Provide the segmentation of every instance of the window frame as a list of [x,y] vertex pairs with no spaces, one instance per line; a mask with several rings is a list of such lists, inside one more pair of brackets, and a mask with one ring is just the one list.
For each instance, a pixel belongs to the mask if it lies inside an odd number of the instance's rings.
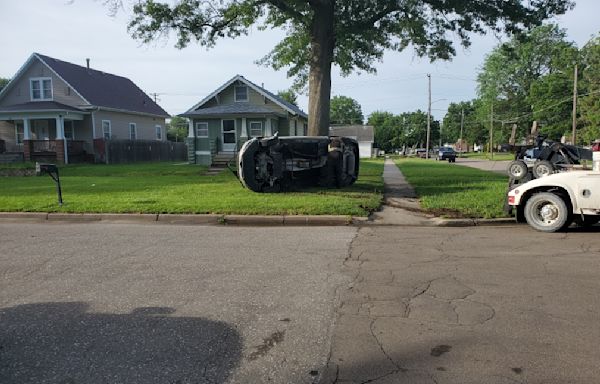
[[[102,137],[106,140],[110,140],[112,137],[112,127],[111,120],[102,120],[101,124],[102,126],[102,131],[103,135]],[[104,124],[107,123],[108,123],[108,137],[106,137],[106,133],[107,133],[104,128],[105,128]]]
[[[15,121],[14,126],[15,124],[15,143],[16,145],[20,145],[24,144],[24,123]],[[21,132],[19,132],[19,128],[21,128]]]
[[[262,121],[249,121],[248,125],[249,127],[249,133],[250,137],[260,137],[264,136],[264,125]],[[254,135],[252,131],[253,130],[252,125],[255,124],[260,124],[260,135]]]
[[155,130],[156,140],[162,141],[163,137],[162,125],[158,124],[155,125]]
[[[249,95],[248,86],[244,85],[237,85],[235,86],[234,87],[234,101],[237,102],[248,102],[249,100]],[[242,88],[246,89],[246,95],[245,99],[238,99],[238,95],[237,90],[238,88]]]
[[[196,122],[195,125],[195,129],[196,137],[199,138],[208,138],[209,136],[209,123],[207,122]],[[205,125],[206,127],[206,134],[204,135],[200,134],[200,125]]]
[[[129,126],[129,140],[137,140],[137,124],[132,122],[130,122],[128,126]],[[132,130],[133,127],[133,132]]]
[[[53,101],[53,94],[52,77],[34,77],[29,79],[30,87],[30,101]],[[49,98],[45,97],[44,86],[44,81],[49,81]],[[37,83],[39,87],[38,91],[39,91],[40,98],[34,98],[34,90],[33,83]]]

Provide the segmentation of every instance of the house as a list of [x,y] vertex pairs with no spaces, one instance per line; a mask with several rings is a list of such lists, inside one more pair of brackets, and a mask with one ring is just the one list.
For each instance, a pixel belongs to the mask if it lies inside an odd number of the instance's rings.
[[362,125],[334,125],[329,128],[329,136],[341,136],[353,138],[359,143],[359,158],[369,158],[373,156],[374,130],[374,126]]
[[187,118],[189,122],[188,147],[188,158],[190,163],[209,165],[214,163],[219,159],[230,159],[250,137],[273,136],[276,132],[281,136],[304,136],[307,132],[307,114],[297,107],[240,75],[236,75],[220,87],[180,116]]
[[94,154],[94,140],[111,139],[147,140],[166,141],[165,120],[169,115],[129,79],[89,68],[89,58],[86,66],[81,66],[39,54],[34,52],[0,93],[0,140],[4,140],[6,151],[23,153],[24,160],[50,159],[62,163],[84,161]]

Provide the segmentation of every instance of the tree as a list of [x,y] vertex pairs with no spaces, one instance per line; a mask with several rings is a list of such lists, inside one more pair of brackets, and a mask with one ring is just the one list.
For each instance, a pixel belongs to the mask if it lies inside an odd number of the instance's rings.
[[0,91],[9,83],[10,79],[6,78],[4,78],[0,77]]
[[295,106],[298,106],[297,101],[297,96],[293,89],[289,89],[287,90],[281,90],[277,92],[277,95],[284,100],[289,103]]
[[442,141],[447,142],[458,142],[461,136],[461,119],[463,127],[462,137],[467,143],[472,144],[484,142],[487,137],[487,131],[485,127],[477,121],[476,108],[476,101],[467,101],[458,103],[451,103],[443,120],[443,134]]
[[580,139],[579,141],[585,143],[589,143],[600,138],[600,36],[596,36],[585,45],[582,50],[582,59],[584,66],[582,73],[582,87],[584,94],[580,99],[580,110],[583,126],[579,135]]
[[[393,115],[392,113],[379,111],[373,112],[368,119],[368,125],[374,126],[375,132],[375,145],[379,148],[387,152],[406,147],[424,147],[426,139],[427,115],[425,112],[418,110],[414,112],[406,112],[399,115]],[[439,121],[431,120],[431,141],[438,140],[440,124]]]
[[184,141],[188,134],[188,123],[186,119],[178,116],[173,116],[170,122],[166,125],[167,131],[167,140],[179,142]]
[[[569,99],[572,87],[572,78],[573,68],[579,53],[574,43],[566,41],[566,31],[553,24],[536,27],[528,34],[515,36],[508,42],[500,45],[487,56],[482,70],[478,76],[478,92],[482,102],[480,113],[482,124],[490,123],[490,112],[493,104],[495,120],[500,120],[510,124],[519,122],[521,135],[526,135],[533,120],[539,121],[542,126],[541,132],[554,139],[558,139],[570,125]],[[500,133],[506,136],[506,131]]]
[[335,96],[331,99],[330,118],[331,124],[363,124],[364,118],[360,104],[354,99],[344,96]]
[[[534,1],[512,0],[490,2],[477,0],[449,1],[427,0],[401,1],[377,0],[354,1],[338,0],[225,0],[218,1],[180,0],[172,6],[152,0],[140,0],[134,7],[134,16],[129,25],[133,37],[147,42],[174,29],[178,34],[177,48],[185,47],[193,40],[206,47],[213,47],[219,38],[233,38],[247,34],[253,24],[260,24],[260,28],[280,28],[287,34],[261,62],[277,69],[288,67],[288,75],[296,77],[298,85],[308,82],[309,102],[309,135],[328,135],[332,65],[337,65],[344,76],[355,70],[374,72],[373,62],[382,59],[386,50],[401,51],[411,45],[419,57],[427,56],[432,59],[448,59],[456,54],[452,39],[457,35],[464,47],[470,44],[470,33],[484,34],[489,29],[497,33],[512,33],[537,25],[551,16],[564,13],[573,6],[572,0],[538,0]],[[122,0],[107,0],[114,4]]]
[[395,136],[394,130],[389,122],[394,116],[391,112],[376,111],[369,115],[367,124],[374,127],[374,146],[387,152],[391,150],[393,146],[393,140]]

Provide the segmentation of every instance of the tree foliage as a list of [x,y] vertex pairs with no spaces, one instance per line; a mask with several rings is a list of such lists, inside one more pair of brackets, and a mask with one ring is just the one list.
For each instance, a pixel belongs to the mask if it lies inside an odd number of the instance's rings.
[[284,100],[289,103],[295,106],[298,106],[297,100],[297,96],[293,89],[288,89],[286,90],[281,90],[277,92],[277,95]]
[[[496,121],[502,121],[508,124],[516,123],[520,126],[519,135],[526,136],[533,120],[537,120],[542,127],[540,131],[553,139],[558,139],[570,127],[570,97],[573,80],[573,70],[578,58],[578,49],[573,43],[566,40],[566,31],[553,24],[536,27],[531,33],[515,35],[510,41],[500,45],[487,56],[482,70],[478,76],[478,92],[480,99],[480,123],[484,124],[488,122],[492,107]],[[505,136],[506,131],[500,133]]]
[[171,141],[180,142],[184,141],[188,134],[188,123],[186,119],[178,116],[173,116],[170,122],[166,125],[167,135],[167,139]]
[[[414,112],[408,112],[397,115],[388,112],[378,111],[372,113],[368,118],[368,125],[374,126],[375,132],[375,146],[387,152],[408,148],[425,147],[427,127],[427,114],[422,111],[418,110]],[[436,142],[439,138],[440,125],[439,121],[433,120],[430,123],[431,131],[431,135],[430,139],[432,143]]]
[[457,143],[461,137],[461,120],[463,120],[462,139],[470,145],[483,143],[487,141],[487,129],[482,123],[478,121],[476,111],[478,100],[455,103],[451,103],[443,120],[443,130],[442,141],[449,143]]
[[335,96],[331,99],[330,120],[331,124],[363,124],[364,118],[360,104],[355,99],[345,96]]
[[582,71],[582,81],[581,83],[584,95],[580,99],[580,113],[583,127],[579,136],[583,143],[589,143],[600,138],[600,36],[596,36],[585,45],[582,50],[582,60],[584,67]]
[[277,69],[287,68],[288,75],[296,78],[296,85],[309,84],[309,134],[316,135],[328,132],[332,65],[336,65],[344,76],[355,70],[375,72],[374,62],[382,59],[386,50],[402,51],[410,45],[418,56],[427,56],[432,59],[448,59],[456,54],[452,39],[457,36],[464,47],[470,45],[470,33],[484,33],[488,31],[513,33],[537,25],[553,15],[563,13],[573,5],[571,0],[540,0],[532,1],[518,0],[492,1],[469,0],[457,1],[421,0],[401,1],[377,0],[352,1],[340,0],[225,0],[218,1],[180,0],[171,5],[153,0],[140,0],[134,7],[134,16],[129,25],[133,37],[148,43],[173,29],[177,34],[177,47],[183,48],[193,41],[210,48],[221,38],[233,38],[247,34],[253,24],[259,24],[259,28],[281,28],[287,35],[260,61]]
[[4,78],[0,77],[0,91],[9,83],[10,79],[6,78]]

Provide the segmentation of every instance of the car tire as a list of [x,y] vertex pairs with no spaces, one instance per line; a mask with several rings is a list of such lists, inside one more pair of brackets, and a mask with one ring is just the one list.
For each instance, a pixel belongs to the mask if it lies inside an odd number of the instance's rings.
[[507,172],[509,176],[510,177],[515,180],[519,180],[522,179],[526,177],[528,173],[528,169],[526,163],[520,160],[515,160],[511,162],[510,162],[507,168]]
[[539,231],[544,232],[555,232],[568,227],[572,220],[572,216],[568,206],[564,199],[560,196],[554,193],[548,192],[542,192],[535,194],[528,199],[525,205],[524,212],[525,219],[530,226]]
[[554,173],[554,167],[552,163],[546,160],[539,160],[534,163],[532,170],[532,172],[535,178],[541,178],[549,175],[553,173]]

